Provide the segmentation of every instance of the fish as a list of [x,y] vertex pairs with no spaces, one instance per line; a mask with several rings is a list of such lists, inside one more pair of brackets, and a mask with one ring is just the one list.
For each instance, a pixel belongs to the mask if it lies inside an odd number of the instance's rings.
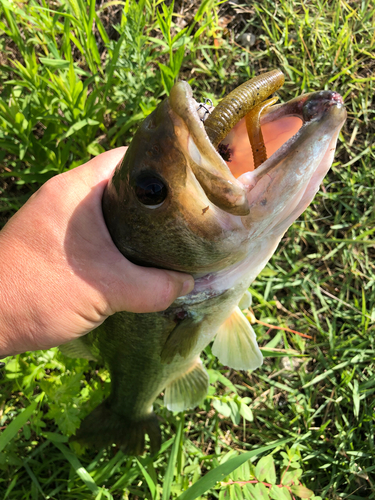
[[157,452],[161,444],[161,433],[152,402],[164,391],[164,405],[173,413],[198,406],[208,392],[209,378],[200,358],[201,352],[213,341],[212,352],[223,365],[238,370],[255,370],[261,366],[263,358],[251,325],[242,312],[252,302],[248,288],[270,259],[287,229],[311,202],[332,163],[339,133],[347,116],[342,97],[334,91],[324,91],[301,95],[285,103],[275,104],[275,98],[265,101],[285,82],[282,72],[274,69],[243,84],[222,100],[216,108],[203,111],[187,82],[179,81],[172,88],[170,94],[140,125],[123,159],[116,168],[104,192],[102,204],[104,217],[113,241],[124,256],[136,264],[190,273],[195,279],[195,287],[188,295],[178,298],[166,311],[140,314],[127,312],[116,313],[88,335],[59,347],[65,355],[98,360],[109,368],[111,380],[111,394],[83,420],[73,439],[82,445],[101,448],[115,443],[126,455],[139,455],[145,451],[145,434],[149,436],[151,453]]

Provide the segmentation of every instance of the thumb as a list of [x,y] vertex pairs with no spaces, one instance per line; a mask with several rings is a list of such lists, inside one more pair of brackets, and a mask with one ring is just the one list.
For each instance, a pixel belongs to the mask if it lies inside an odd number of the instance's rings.
[[110,297],[109,301],[112,312],[126,311],[137,313],[142,313],[162,311],[168,308],[176,298],[188,294],[194,287],[194,281],[193,277],[187,274],[173,271],[142,267],[134,264],[123,257],[116,267],[116,277],[115,284],[111,289]]

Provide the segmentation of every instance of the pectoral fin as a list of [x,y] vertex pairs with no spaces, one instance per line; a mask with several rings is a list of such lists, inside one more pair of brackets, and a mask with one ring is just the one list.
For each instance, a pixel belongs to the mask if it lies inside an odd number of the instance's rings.
[[170,411],[180,411],[197,406],[207,394],[209,383],[209,377],[201,362],[200,358],[197,358],[194,362],[189,370],[169,384],[165,390],[164,403]]
[[254,370],[262,364],[263,360],[262,354],[257,344],[255,332],[237,306],[232,314],[223,324],[220,328],[215,339],[212,349],[212,353],[217,356],[221,363],[232,368],[240,370]]
[[199,327],[202,320],[191,317],[183,320],[173,329],[166,341],[161,353],[161,362],[168,365],[178,353],[182,358],[186,358],[194,347],[197,341],[199,334]]
[[59,350],[65,355],[72,358],[82,358],[97,361],[97,360],[89,346],[85,341],[85,337],[81,337],[67,343],[59,346]]

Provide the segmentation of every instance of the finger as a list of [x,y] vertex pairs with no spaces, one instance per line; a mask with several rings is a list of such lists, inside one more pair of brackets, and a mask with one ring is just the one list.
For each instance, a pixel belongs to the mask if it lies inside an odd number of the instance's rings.
[[123,158],[128,147],[120,147],[101,154],[95,157],[88,162],[80,166],[73,170],[80,174],[86,177],[89,170],[90,171],[94,184],[103,180],[108,180],[116,167],[121,161]]
[[167,309],[174,301],[178,297],[188,294],[194,287],[194,280],[192,276],[183,273],[152,268],[144,268],[131,263],[124,259],[116,265],[116,279],[113,283],[110,294],[109,302],[112,312],[125,311],[138,313],[155,312]]

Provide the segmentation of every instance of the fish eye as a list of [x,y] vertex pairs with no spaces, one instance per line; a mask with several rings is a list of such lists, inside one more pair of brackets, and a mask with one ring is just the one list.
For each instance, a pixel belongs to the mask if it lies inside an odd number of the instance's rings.
[[144,205],[151,209],[160,207],[159,206],[163,203],[167,196],[168,192],[167,188],[164,182],[159,178],[155,176],[147,175],[148,176],[143,175],[136,178],[135,183],[135,193],[139,201]]

